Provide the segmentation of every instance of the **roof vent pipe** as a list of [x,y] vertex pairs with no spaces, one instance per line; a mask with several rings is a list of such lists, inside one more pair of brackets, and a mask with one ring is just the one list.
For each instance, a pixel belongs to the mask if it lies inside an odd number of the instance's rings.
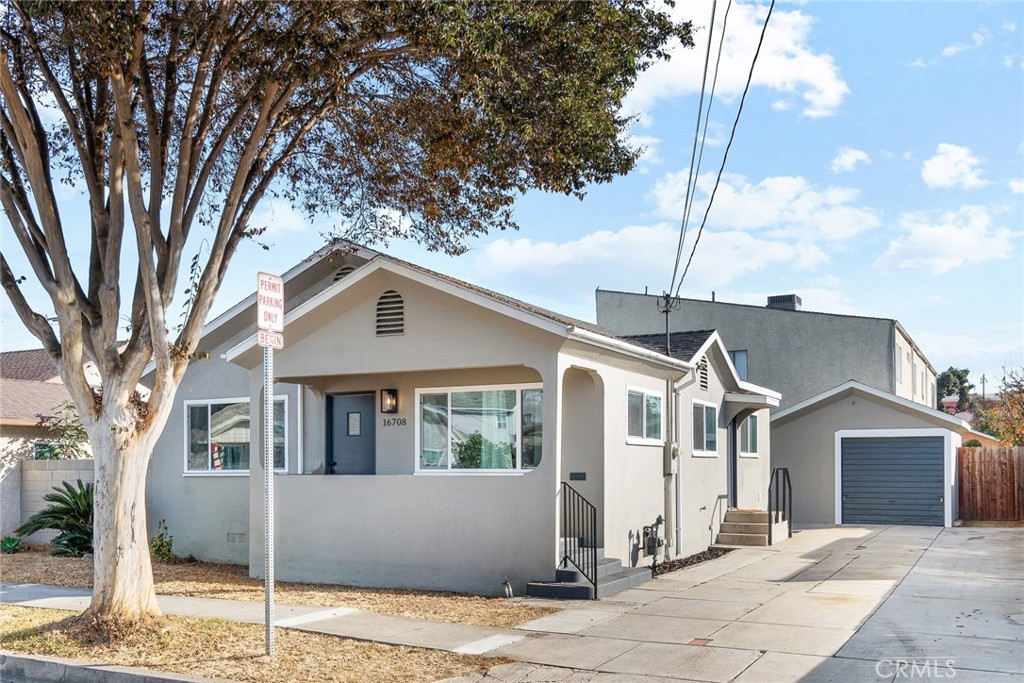
[[797,311],[801,309],[802,301],[800,297],[795,294],[769,296],[767,299],[767,308],[783,310]]

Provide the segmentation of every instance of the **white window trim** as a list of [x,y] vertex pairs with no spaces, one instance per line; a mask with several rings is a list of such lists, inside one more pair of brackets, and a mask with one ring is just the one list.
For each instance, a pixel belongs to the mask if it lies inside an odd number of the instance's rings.
[[[251,469],[237,470],[190,470],[188,466],[189,444],[189,407],[195,405],[204,405],[228,403],[244,403],[251,404],[251,397],[188,399],[183,402],[183,477],[248,477]],[[287,474],[288,470],[289,451],[288,398],[287,394],[276,394],[273,402],[284,401],[284,468],[274,468],[275,474]],[[250,452],[250,459],[255,455]],[[263,454],[255,454],[256,458]]]
[[[470,391],[486,391],[515,390],[520,393],[524,390],[544,390],[543,383],[520,383],[515,384],[474,385],[447,387],[417,388],[414,392],[414,476],[520,476],[535,471],[537,467],[523,468],[521,464],[522,457],[521,450],[517,450],[517,467],[513,469],[482,469],[474,470],[452,469],[449,462],[448,469],[428,468],[420,468],[421,419],[420,398],[422,394],[431,394],[446,393],[448,397],[448,406],[450,415],[451,394],[455,392]],[[514,417],[517,428],[517,448],[521,449],[522,437],[521,400],[517,400]],[[451,455],[451,430],[449,424],[447,451]]]
[[951,527],[953,520],[953,506],[957,505],[956,490],[957,474],[956,470],[957,464],[956,453],[962,442],[961,435],[949,429],[937,428],[909,429],[858,429],[836,430],[834,442],[834,516],[836,525],[842,525],[842,438],[934,437],[942,437],[944,448],[943,483],[944,527]]
[[[626,386],[626,409],[625,413],[626,423],[626,445],[649,446],[664,446],[665,424],[665,403],[664,394],[659,391],[633,386]],[[628,402],[630,393],[638,393],[643,396],[644,414],[644,432],[646,435],[646,401],[648,396],[654,396],[658,398],[661,404],[659,431],[659,437],[655,439],[654,438],[631,436],[629,430]]]
[[[758,450],[754,451],[743,451],[741,445],[742,443],[741,434],[737,434],[737,452],[740,458],[746,458],[755,459],[759,458],[759,450],[761,441],[759,433],[757,437],[757,444]],[[759,432],[761,421],[757,413],[752,413],[745,418],[740,424],[740,429],[746,429],[747,421],[754,417],[758,423],[756,430]]]
[[[720,407],[714,403],[698,399],[692,399],[692,403],[690,413],[690,423],[691,427],[690,434],[690,444],[692,452],[692,457],[711,458],[716,458],[720,456],[717,448],[721,441],[717,422],[721,411]],[[716,433],[716,451],[698,450],[693,447],[693,431],[694,427],[692,419],[692,405],[699,405],[714,408],[715,412],[716,423],[715,427]]]

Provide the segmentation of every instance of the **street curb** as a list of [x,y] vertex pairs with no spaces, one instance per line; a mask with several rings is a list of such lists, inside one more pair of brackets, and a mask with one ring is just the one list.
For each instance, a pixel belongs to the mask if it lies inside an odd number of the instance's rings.
[[149,670],[143,668],[108,665],[85,660],[17,654],[4,650],[0,650],[0,680],[21,683],[229,683],[227,679],[216,679]]

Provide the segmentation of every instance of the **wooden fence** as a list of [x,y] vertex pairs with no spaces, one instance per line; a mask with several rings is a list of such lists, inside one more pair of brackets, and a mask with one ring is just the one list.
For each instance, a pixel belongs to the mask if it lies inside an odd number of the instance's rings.
[[964,520],[979,521],[1024,521],[1024,448],[999,447],[961,448],[958,452],[959,517]]

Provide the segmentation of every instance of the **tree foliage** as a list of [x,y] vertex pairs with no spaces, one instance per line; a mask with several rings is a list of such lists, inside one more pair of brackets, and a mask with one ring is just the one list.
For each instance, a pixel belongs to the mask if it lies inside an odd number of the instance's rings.
[[937,379],[937,393],[940,401],[947,396],[955,395],[959,397],[956,407],[956,412],[962,412],[971,408],[973,401],[971,392],[976,387],[968,381],[969,370],[965,368],[959,369],[951,366],[946,370],[942,372]]
[[51,542],[52,554],[57,556],[78,557],[93,551],[93,514],[94,488],[92,483],[85,483],[78,480],[74,486],[67,482],[62,482],[61,487],[53,487],[53,493],[48,493],[42,498],[51,504],[33,515],[23,524],[16,529],[15,533],[20,537],[26,536],[43,530],[55,530],[60,532]]
[[75,459],[84,458],[89,455],[88,447],[88,435],[82,423],[74,404],[70,401],[63,401],[55,415],[43,417],[40,421],[40,425],[46,427],[50,436],[50,459]]
[[[92,612],[133,618],[156,613],[143,505],[146,464],[226,271],[241,241],[258,237],[265,227],[251,223],[255,208],[267,194],[281,196],[309,213],[336,216],[345,235],[373,242],[400,235],[450,253],[463,251],[467,239],[493,228],[513,228],[512,201],[529,187],[581,196],[587,187],[630,170],[639,154],[624,141],[629,122],[620,112],[621,101],[639,73],[663,56],[674,39],[690,45],[689,28],[646,0],[402,2],[241,2],[237,0],[127,0],[120,2],[8,0],[0,20],[0,200],[14,238],[0,250],[0,281],[17,314],[52,357],[77,406],[96,458],[96,554]],[[51,310],[39,310],[6,255],[17,243]],[[87,200],[86,216],[66,215],[58,199],[58,183],[73,185]],[[103,384],[95,395],[81,370],[86,356],[94,359]],[[152,361],[149,403],[133,400],[134,389]],[[180,326],[168,319],[177,294],[187,306]],[[69,249],[89,238],[87,257]]]
[[1007,370],[1002,380],[997,404],[988,409],[979,410],[972,425],[973,429],[994,436],[1007,446],[1024,446],[1024,367]]

